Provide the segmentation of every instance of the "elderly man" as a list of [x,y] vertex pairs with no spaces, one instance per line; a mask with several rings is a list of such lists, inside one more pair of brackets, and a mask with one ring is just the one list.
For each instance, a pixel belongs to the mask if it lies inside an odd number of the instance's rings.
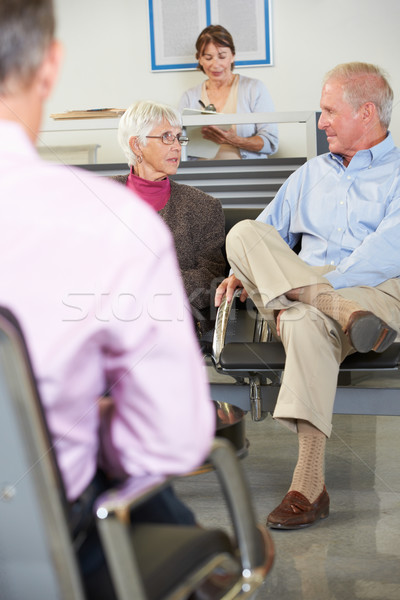
[[[229,302],[235,288],[243,287],[242,301],[248,293],[267,320],[275,310],[277,334],[281,337],[286,353],[285,373],[273,417],[298,433],[299,449],[298,460],[289,490],[281,503],[267,518],[267,525],[274,528],[295,529],[310,525],[329,515],[329,497],[325,487],[324,462],[326,438],[330,436],[333,405],[340,362],[351,352],[383,351],[392,343],[400,329],[400,152],[388,131],[394,95],[385,75],[377,66],[361,63],[348,63],[336,67],[326,75],[322,91],[319,128],[325,130],[330,152],[312,159],[290,176],[273,200],[255,221],[243,221],[233,228],[227,239],[227,253],[233,274],[217,288],[215,303],[218,307],[225,292]],[[301,239],[301,249],[298,256],[292,249]]]
[[[52,0],[9,0],[0,2],[0,197],[2,224],[0,243],[0,303],[11,309],[19,319],[26,338],[70,507],[91,511],[89,500],[106,478],[121,479],[131,476],[180,474],[196,468],[207,455],[214,434],[215,416],[193,327],[190,307],[183,286],[170,233],[155,212],[123,187],[74,169],[45,164],[34,151],[44,104],[51,91],[58,72],[61,50],[55,38]],[[177,499],[170,488],[155,499],[144,518],[162,521],[193,523],[193,514]],[[79,553],[87,580],[96,563],[89,543],[85,554],[85,541]],[[108,389],[114,404],[101,421],[98,398]],[[88,583],[88,597],[101,598],[104,586],[92,575],[93,591]],[[96,474],[100,466],[105,477]]]

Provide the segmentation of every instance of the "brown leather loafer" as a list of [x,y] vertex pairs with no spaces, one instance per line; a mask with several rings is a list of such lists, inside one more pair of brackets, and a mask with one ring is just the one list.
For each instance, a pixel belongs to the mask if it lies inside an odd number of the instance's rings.
[[304,495],[296,491],[292,491],[288,492],[278,507],[268,515],[266,525],[271,528],[286,529],[298,529],[310,526],[320,519],[328,518],[329,512],[329,497],[325,485],[323,491],[313,503],[310,503]]
[[372,350],[379,353],[385,351],[394,341],[398,333],[390,327],[383,321],[373,313],[368,311],[357,311],[352,313],[347,324],[346,331],[352,345],[358,352],[365,353]]

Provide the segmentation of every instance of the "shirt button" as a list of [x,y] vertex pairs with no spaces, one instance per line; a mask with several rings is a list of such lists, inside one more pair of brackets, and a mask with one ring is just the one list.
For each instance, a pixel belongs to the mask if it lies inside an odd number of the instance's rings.
[[343,205],[344,203],[344,201],[340,201],[340,205]]
[[332,265],[334,265],[334,261],[333,260],[329,263]]
[[336,231],[341,232],[342,230],[342,228],[340,227],[336,229],[338,230]]
[[350,180],[351,178],[350,174],[349,176],[348,174],[347,179]]

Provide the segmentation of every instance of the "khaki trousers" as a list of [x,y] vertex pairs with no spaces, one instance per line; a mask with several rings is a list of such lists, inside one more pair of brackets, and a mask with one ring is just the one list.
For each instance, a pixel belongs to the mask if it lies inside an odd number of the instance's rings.
[[[273,417],[297,432],[297,418],[308,421],[330,437],[333,406],[336,390],[339,365],[348,354],[354,351],[338,323],[312,306],[299,302],[292,302],[286,298],[285,293],[294,288],[320,283],[330,283],[322,276],[336,267],[330,266],[310,267],[293,252],[273,227],[256,221],[246,220],[233,227],[227,238],[227,256],[235,276],[239,279],[263,316],[269,321],[273,321],[273,310],[288,309],[280,316],[281,339],[286,351],[286,362],[282,383]],[[365,309],[370,310],[400,332],[400,279],[387,280],[376,287],[361,286],[337,290],[342,296],[356,301]]]

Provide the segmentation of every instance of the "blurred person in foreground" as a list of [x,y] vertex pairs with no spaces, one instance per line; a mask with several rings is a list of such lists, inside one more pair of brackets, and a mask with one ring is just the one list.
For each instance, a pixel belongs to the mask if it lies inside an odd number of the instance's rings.
[[[234,289],[243,287],[242,301],[248,293],[268,321],[275,310],[277,332],[286,350],[285,370],[273,417],[298,434],[299,454],[291,485],[282,502],[267,518],[267,525],[272,528],[297,529],[310,525],[328,516],[330,501],[325,485],[324,462],[326,439],[331,435],[333,406],[340,362],[351,352],[385,351],[400,332],[400,151],[395,145],[388,129],[392,112],[393,92],[383,71],[375,65],[355,62],[339,65],[326,74],[321,95],[319,128],[326,132],[330,152],[313,158],[291,175],[256,221],[244,221],[233,227],[227,238],[227,254],[233,273],[217,290],[215,305],[219,305],[224,294],[231,300]],[[292,250],[300,241],[301,249],[298,255]]]
[[182,121],[179,112],[171,106],[150,101],[140,101],[131,105],[120,119],[118,134],[119,143],[125,154],[130,170],[130,174],[114,177],[156,210],[172,232],[181,273],[197,326],[199,336],[211,328],[210,315],[210,291],[214,282],[225,276],[226,264],[222,252],[225,240],[225,225],[223,211],[219,200],[194,187],[180,184],[169,178],[177,173],[181,157],[181,146],[187,144],[187,138],[182,135]]
[[[207,77],[204,82],[184,92],[179,103],[179,109],[182,113],[185,108],[200,109],[204,108],[226,114],[271,112],[275,111],[272,99],[266,87],[260,80],[234,73],[235,47],[231,34],[221,25],[209,25],[199,35],[196,42],[196,56],[198,67]],[[220,127],[210,125],[202,127],[202,135],[206,140],[210,140],[219,145],[214,159],[235,159],[266,158],[278,150],[278,128],[276,124],[258,123],[233,125],[228,131]]]
[[[152,209],[121,186],[78,170],[45,164],[35,150],[44,104],[53,88],[61,60],[61,47],[54,37],[54,10],[52,0],[1,0],[0,7],[0,200],[2,223],[0,274],[1,283],[0,304],[12,310],[22,325],[71,512],[82,511],[83,521],[90,512],[94,496],[110,482],[136,476],[181,474],[196,468],[206,457],[214,434],[215,410],[211,402],[188,303],[179,272],[170,231]],[[89,597],[100,598],[107,594],[99,552],[94,524],[79,533],[84,534],[79,556]],[[194,524],[192,512],[168,489],[143,508],[137,519]],[[100,423],[99,398],[107,391],[113,396],[113,406]]]

